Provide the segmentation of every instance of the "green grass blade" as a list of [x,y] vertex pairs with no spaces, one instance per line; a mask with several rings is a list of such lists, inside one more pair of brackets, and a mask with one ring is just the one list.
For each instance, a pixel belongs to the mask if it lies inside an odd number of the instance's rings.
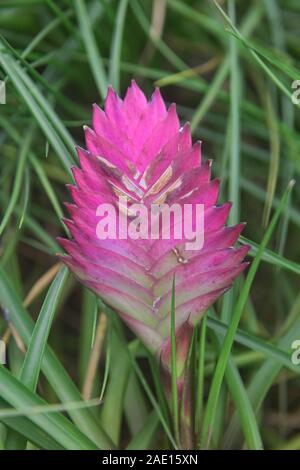
[[[240,210],[240,129],[240,104],[241,84],[238,59],[238,53],[236,41],[231,37],[230,42],[229,58],[230,60],[230,119],[231,123],[230,130],[231,134],[230,143],[229,187],[229,193],[228,191],[229,200],[234,202],[230,212],[228,221],[229,225],[234,225],[238,223]],[[234,0],[229,0],[228,4],[229,8],[229,15],[233,23],[235,23],[235,4]]]
[[109,81],[117,92],[120,93],[120,67],[121,51],[124,25],[128,3],[128,0],[122,0],[119,2],[118,11],[116,17],[114,33],[112,43],[112,47],[110,59],[109,77]]
[[79,371],[81,386],[83,386],[86,374],[89,359],[93,344],[97,319],[97,312],[98,308],[96,296],[90,291],[86,289],[83,289],[82,309],[80,325],[80,332],[79,355]]
[[159,405],[162,412],[166,421],[168,421],[169,417],[170,411],[162,381],[161,380],[161,374],[159,365],[154,357],[147,351],[148,358],[149,364],[151,371],[155,389],[157,400],[158,398]]
[[266,195],[266,197],[263,215],[263,225],[266,227],[268,223],[273,203],[276,187],[277,182],[280,159],[280,141],[276,113],[273,107],[272,99],[269,93],[267,91],[266,96],[266,108],[267,120],[269,129],[270,137],[270,162]]
[[229,66],[229,62],[227,58],[226,58],[219,67],[210,86],[208,91],[199,105],[194,114],[191,121],[191,130],[195,131],[198,126],[215,100],[218,93],[228,74]]
[[30,390],[35,391],[38,382],[42,361],[47,343],[50,330],[54,317],[57,308],[59,303],[61,294],[68,276],[68,272],[67,268],[62,268],[58,273],[49,289],[43,304],[38,318],[35,325],[28,347],[20,375],[21,382],[27,386]]
[[106,95],[107,89],[107,79],[106,74],[101,56],[99,51],[97,45],[93,32],[92,24],[84,0],[75,0],[74,4],[83,42],[85,47],[91,70],[99,93],[102,99],[104,99]]
[[79,36],[78,31],[73,25],[71,21],[69,20],[68,15],[66,15],[64,11],[63,11],[55,4],[53,0],[46,0],[46,4],[47,3],[49,7],[60,20],[65,26],[66,28],[72,36]]
[[206,316],[202,319],[200,326],[199,351],[198,358],[197,379],[195,412],[195,430],[197,436],[201,427],[202,414],[203,410],[204,394],[204,384],[205,354],[206,332],[206,321],[207,323]]
[[[39,178],[42,185],[51,203],[58,218],[59,222],[67,233],[69,232],[62,221],[63,216],[63,212],[54,190],[53,189],[43,168],[35,154],[29,151],[29,158],[30,162]],[[0,119],[0,121],[7,132],[16,143],[22,146],[22,139],[20,134],[14,129],[10,125],[5,118]]]
[[[286,270],[294,273],[300,275],[300,264],[290,260],[268,249],[267,248],[262,256],[262,260],[270,264]],[[259,245],[254,241],[250,240],[243,236],[239,236],[239,241],[244,244],[249,244],[252,250],[249,252],[249,256],[255,257],[259,249]]]
[[26,166],[24,172],[24,184],[23,197],[21,214],[18,228],[20,230],[23,224],[26,214],[28,206],[30,193],[30,171],[28,166]]
[[110,337],[108,339],[111,349],[111,360],[109,377],[105,393],[103,399],[104,403],[101,410],[101,422],[105,430],[112,440],[119,448],[119,444],[123,412],[124,400],[130,369],[130,362],[128,356],[124,352],[124,347],[127,348],[127,345],[120,341],[119,337],[112,328]]
[[62,220],[64,215],[62,209],[55,192],[42,166],[34,154],[30,154],[30,162],[34,169],[47,195],[50,201],[57,216],[59,222],[65,230],[67,234],[69,233],[65,225]]
[[174,276],[172,286],[171,311],[171,323],[170,327],[171,347],[171,385],[172,407],[172,414],[175,437],[178,444],[180,442],[179,437],[179,404],[178,400],[177,377],[177,364],[176,341],[176,325],[175,312],[176,308],[175,291],[175,278]]
[[19,195],[23,178],[24,169],[25,167],[26,159],[28,155],[32,139],[33,133],[32,128],[31,130],[27,130],[25,138],[23,144],[21,145],[16,172],[15,178],[10,200],[4,213],[4,215],[0,225],[0,235],[2,234],[7,224],[17,202]]
[[175,440],[170,430],[167,422],[162,412],[161,411],[160,407],[153,394],[140,368],[132,356],[132,361],[133,367],[151,403],[167,435],[174,449],[177,449],[177,445]]

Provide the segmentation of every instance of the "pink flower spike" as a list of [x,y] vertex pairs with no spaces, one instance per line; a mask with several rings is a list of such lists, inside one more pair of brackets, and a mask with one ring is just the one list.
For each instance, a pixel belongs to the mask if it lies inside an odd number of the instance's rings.
[[166,106],[158,88],[149,101],[134,80],[122,101],[110,86],[103,111],[94,104],[93,117],[93,129],[85,128],[87,151],[79,148],[80,169],[73,169],[75,184],[69,187],[74,204],[67,205],[71,220],[64,221],[72,233],[72,241],[59,240],[67,254],[60,257],[84,285],[91,289],[108,305],[117,312],[130,329],[134,331],[161,363],[164,374],[170,374],[170,327],[172,284],[175,277],[177,350],[180,361],[179,374],[184,374],[186,357],[193,329],[210,306],[231,287],[235,279],[248,265],[243,261],[249,247],[233,248],[244,226],[224,227],[232,204],[218,205],[219,181],[211,179],[211,162],[201,160],[201,143],[192,144],[189,124],[181,127],[175,105]]

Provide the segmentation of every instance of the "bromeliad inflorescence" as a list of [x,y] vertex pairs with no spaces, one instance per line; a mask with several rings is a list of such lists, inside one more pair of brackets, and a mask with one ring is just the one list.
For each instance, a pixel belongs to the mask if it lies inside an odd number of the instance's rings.
[[[134,80],[122,101],[109,87],[104,111],[95,104],[93,114],[93,129],[85,128],[86,150],[78,148],[80,168],[73,168],[75,184],[69,187],[74,204],[66,204],[72,218],[64,220],[72,235],[72,240],[59,239],[67,254],[61,257],[81,282],[91,289],[113,308],[158,359],[166,375],[170,372],[171,357],[170,334],[170,317],[173,279],[176,284],[176,340],[178,364],[178,389],[182,388],[186,362],[193,329],[210,305],[230,287],[234,280],[247,264],[243,260],[248,250],[247,246],[237,248],[233,247],[244,225],[225,227],[231,204],[217,205],[219,180],[211,180],[211,162],[201,162],[201,142],[192,145],[189,123],[181,128],[174,104],[167,108],[157,88],[149,102]],[[186,233],[180,226],[179,235],[174,237],[175,213],[170,215],[170,236],[150,236],[153,223],[158,224],[158,235],[162,235],[160,224],[163,214],[159,212],[156,218],[137,216],[136,204],[145,207],[184,207],[201,205],[203,220],[202,230],[203,242],[198,249],[188,249]],[[125,216],[135,224],[134,237],[127,236],[121,229],[111,230],[107,214],[109,206],[114,208],[114,215]],[[199,216],[198,211],[189,211],[191,233],[195,233]],[[99,236],[99,221],[107,225],[107,237]],[[147,233],[141,229],[142,222],[148,228]]]

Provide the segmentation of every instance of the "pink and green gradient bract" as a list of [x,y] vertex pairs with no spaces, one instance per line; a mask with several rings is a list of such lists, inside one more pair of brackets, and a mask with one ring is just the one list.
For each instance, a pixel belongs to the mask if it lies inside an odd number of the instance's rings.
[[[167,109],[158,88],[154,92],[149,102],[137,84],[133,81],[122,101],[110,87],[103,110],[94,104],[93,113],[93,129],[85,128],[86,150],[78,148],[80,168],[73,168],[75,184],[69,187],[74,204],[66,204],[71,218],[64,221],[72,234],[72,240],[60,239],[61,244],[68,254],[61,257],[64,262],[83,284],[92,290],[117,312],[124,321],[168,369],[170,362],[170,316],[173,278],[176,283],[176,339],[183,362],[194,325],[199,321],[209,306],[228,289],[247,264],[243,260],[248,250],[247,246],[237,248],[233,247],[244,225],[240,224],[233,227],[224,227],[232,204],[217,205],[219,183],[217,179],[211,180],[211,162],[201,162],[201,142],[192,143],[189,124],[180,127],[175,105]],[[99,218],[96,214],[97,207],[103,203],[113,203],[118,211],[119,195],[127,198],[128,204],[142,202],[147,206],[154,203],[177,204],[204,204],[205,210],[204,228],[204,247],[198,251],[186,251],[184,240],[130,240],[99,240],[96,235],[96,228]]]

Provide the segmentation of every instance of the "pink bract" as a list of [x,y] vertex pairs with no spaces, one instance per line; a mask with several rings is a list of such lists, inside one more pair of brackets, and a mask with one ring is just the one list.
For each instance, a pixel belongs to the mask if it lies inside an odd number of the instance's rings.
[[[155,90],[149,102],[134,80],[122,101],[111,87],[108,91],[104,111],[94,104],[93,113],[93,129],[85,128],[86,150],[77,148],[81,168],[73,168],[75,184],[69,187],[74,204],[66,204],[71,217],[65,221],[73,240],[59,239],[68,254],[61,257],[63,261],[84,285],[91,289],[119,314],[124,321],[168,369],[170,358],[170,318],[172,283],[175,275],[176,291],[176,333],[184,357],[192,330],[211,304],[228,289],[247,264],[243,261],[249,246],[234,247],[244,224],[228,227],[224,226],[232,204],[217,205],[219,181],[211,179],[211,162],[201,162],[201,142],[192,143],[189,123],[181,127],[174,104],[167,109],[159,89]],[[204,204],[204,247],[197,251],[187,251],[183,240],[109,240],[100,240],[96,235],[96,227],[99,220],[95,212],[100,203],[112,203],[118,211],[118,198],[120,194],[127,197],[128,203],[141,202],[147,206],[157,202],[184,204]]]

